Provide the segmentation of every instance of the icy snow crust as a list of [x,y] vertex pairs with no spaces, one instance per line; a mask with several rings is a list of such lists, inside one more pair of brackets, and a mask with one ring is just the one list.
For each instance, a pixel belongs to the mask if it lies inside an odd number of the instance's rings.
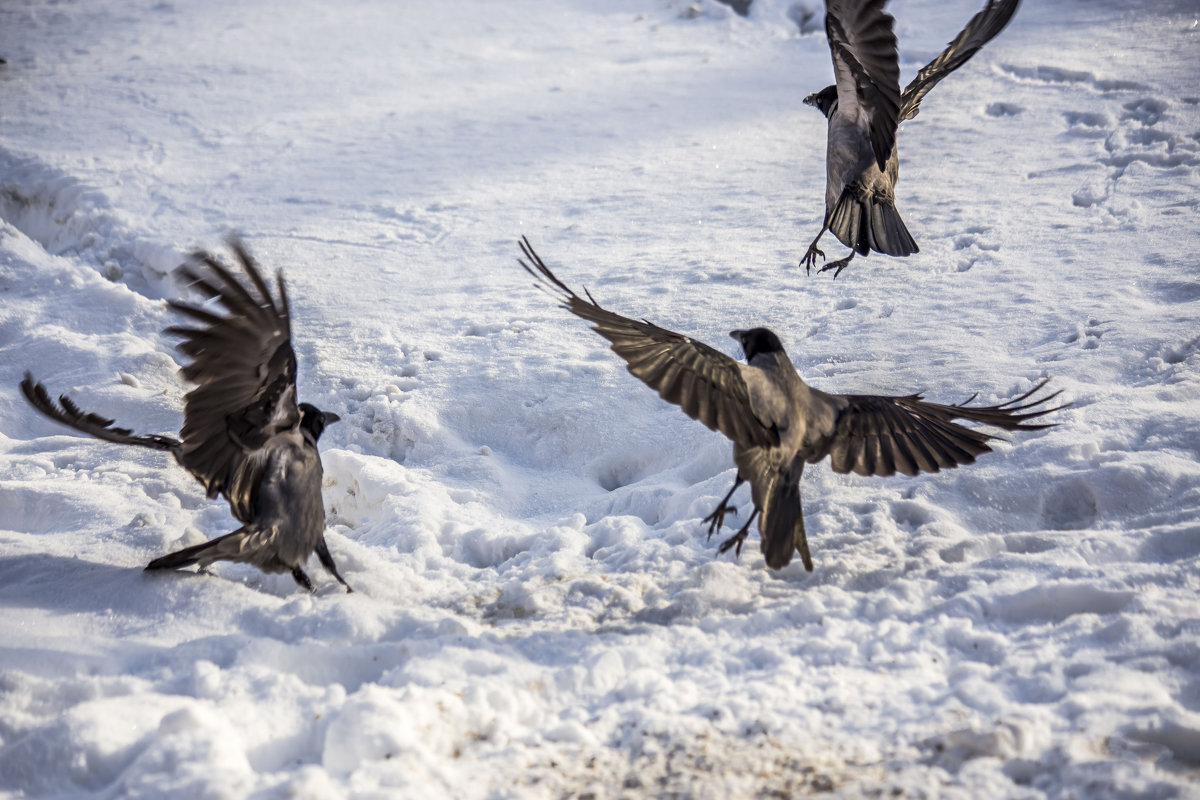
[[[936,797],[1196,797],[1200,765],[1200,256],[1200,29],[1195,2],[1026,2],[1006,32],[933,92],[900,134],[899,208],[922,251],[908,259],[860,258],[835,282],[795,267],[822,216],[824,120],[799,100],[832,80],[821,28],[783,0],[758,0],[747,20],[714,3],[658,0],[388,3],[12,0],[0,14],[0,357],[0,789],[13,796],[448,797],[452,798],[901,796]],[[803,375],[820,389],[1003,401],[1047,374],[1074,404],[1051,431],[1018,435],[970,467],[917,478],[865,479],[810,467],[802,488],[816,571],[765,569],[754,533],[740,559],[718,557],[700,522],[733,481],[729,444],[647,391],[588,328],[536,291],[514,260],[523,233],[565,280],[617,311],[666,325],[736,354],[729,329],[761,324],[777,330]],[[164,300],[181,292],[168,275],[190,247],[215,245],[234,227],[269,269],[284,268],[292,297],[303,398],[344,417],[323,438],[330,547],[356,593],[348,596],[312,562],[318,595],[240,565],[217,565],[214,576],[141,573],[153,556],[233,529],[229,512],[163,454],[96,443],[39,417],[16,391],[24,369],[91,409],[144,432],[177,432],[183,393]],[[978,10],[980,0],[895,0],[905,81]]]

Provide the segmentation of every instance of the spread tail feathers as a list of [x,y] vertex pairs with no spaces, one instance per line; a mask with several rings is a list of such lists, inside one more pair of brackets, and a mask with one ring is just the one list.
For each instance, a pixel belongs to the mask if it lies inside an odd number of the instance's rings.
[[147,447],[152,449],[172,451],[178,454],[181,443],[172,437],[156,435],[140,436],[127,429],[114,426],[114,421],[92,413],[83,412],[67,395],[60,395],[58,405],[53,402],[43,384],[34,382],[31,374],[27,372],[20,386],[25,397],[35,408],[48,417],[78,431],[109,442]]
[[872,250],[888,255],[902,257],[918,252],[918,247],[892,203],[876,200],[869,196],[860,197],[854,186],[845,189],[830,214],[828,228],[843,244],[864,255]]

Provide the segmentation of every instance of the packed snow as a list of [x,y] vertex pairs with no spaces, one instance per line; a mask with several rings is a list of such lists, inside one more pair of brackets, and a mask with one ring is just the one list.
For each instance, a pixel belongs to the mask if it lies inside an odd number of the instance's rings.
[[[0,14],[0,414],[0,791],[10,796],[595,798],[642,797],[1200,797],[1200,7],[1192,0],[1026,2],[1003,34],[932,91],[899,135],[898,208],[922,250],[908,259],[857,258],[836,281],[797,268],[823,216],[825,119],[799,101],[833,79],[817,0],[754,0],[747,18],[712,0],[546,0],[322,3],[311,0],[9,0]],[[921,478],[864,478],[808,468],[802,490],[816,571],[766,569],[753,533],[740,557],[718,554],[701,521],[734,481],[729,444],[647,390],[586,326],[537,290],[515,261],[523,233],[561,278],[615,311],[658,323],[740,356],[728,330],[762,324],[777,331],[804,378],[823,390],[1003,402],[1047,376],[1073,405],[1053,415],[1054,429],[1006,436],[976,464]],[[311,562],[317,594],[244,565],[216,564],[211,575],[142,573],[149,559],[236,528],[228,511],[164,454],[90,440],[38,415],[16,389],[23,373],[142,433],[177,433],[185,391],[165,300],[182,294],[171,272],[195,246],[217,248],[231,230],[289,284],[302,399],[343,416],[322,438],[329,544],[352,595]],[[983,0],[893,0],[904,83],[957,33]],[[750,509],[746,486],[736,494],[739,526]]]

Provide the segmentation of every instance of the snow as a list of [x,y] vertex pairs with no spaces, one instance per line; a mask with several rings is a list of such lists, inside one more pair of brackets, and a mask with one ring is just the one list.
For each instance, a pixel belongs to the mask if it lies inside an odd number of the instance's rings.
[[[0,791],[16,796],[770,797],[1200,797],[1200,257],[1196,252],[1200,190],[1200,16],[1192,0],[1027,2],[998,39],[933,91],[900,133],[899,209],[922,249],[909,259],[859,258],[835,281],[796,269],[823,213],[824,119],[798,101],[831,80],[831,63],[812,0],[757,0],[746,19],[710,0],[457,0],[439,3],[132,0],[10,1],[0,14],[0,406]],[[515,262],[522,233],[564,280],[618,312],[649,319],[740,356],[727,331],[760,323],[776,330],[807,380],[831,392],[927,393],[934,401],[1005,401],[1047,375],[1073,404],[1049,431],[1015,435],[970,467],[916,478],[867,479],[808,468],[802,489],[816,571],[766,569],[753,534],[740,558],[717,555],[700,522],[733,482],[729,445],[639,384],[593,332],[534,288]],[[183,393],[165,299],[180,294],[169,273],[193,246],[217,247],[225,231],[238,230],[264,265],[287,274],[303,399],[343,416],[322,438],[330,548],[355,593],[348,596],[313,562],[316,595],[242,565],[215,565],[212,576],[141,573],[150,558],[233,529],[229,512],[164,455],[87,440],[36,414],[16,389],[23,372],[140,432],[177,432]],[[905,81],[977,12],[980,0],[894,0]]]

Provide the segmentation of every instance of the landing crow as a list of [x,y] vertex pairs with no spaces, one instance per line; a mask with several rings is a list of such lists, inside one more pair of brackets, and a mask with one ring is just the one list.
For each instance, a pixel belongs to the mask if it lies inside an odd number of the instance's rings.
[[167,451],[205,487],[208,497],[225,496],[241,528],[208,542],[174,552],[150,562],[146,570],[177,568],[199,563],[201,571],[218,559],[249,563],[268,573],[290,572],[295,581],[310,592],[315,588],[302,567],[314,551],[322,564],[348,591],[352,591],[338,571],[324,539],[325,513],[322,498],[322,465],[316,445],[325,427],[340,417],[296,400],[296,360],[290,339],[290,312],[281,271],[276,277],[279,296],[276,300],[244,245],[235,238],[229,242],[249,285],[214,256],[202,250],[180,269],[181,277],[221,308],[171,300],[170,306],[186,318],[186,324],[169,327],[166,332],[183,337],[179,349],[192,360],[181,371],[184,378],[197,385],[185,397],[185,418],[180,441],[170,436],[137,435],[96,414],[84,412],[65,394],[55,404],[42,384],[26,373],[20,389],[32,405],[50,418],[102,440]]
[[867,255],[871,250],[893,256],[907,256],[919,250],[895,207],[894,189],[898,175],[896,139],[898,124],[917,115],[921,101],[934,85],[970,59],[980,48],[1002,30],[1015,13],[1020,0],[990,0],[938,57],[921,69],[901,95],[896,39],[893,30],[894,18],[882,10],[886,0],[827,0],[825,22],[837,83],[804,98],[803,102],[820,110],[828,118],[826,209],[822,227],[801,261],[807,272],[824,253],[816,246],[826,229],[853,251],[845,258],[825,264],[818,272],[835,269],[834,278],[851,262],[855,252]]
[[737,474],[733,487],[708,518],[710,538],[732,510],[728,502],[742,481],[750,482],[754,511],[736,534],[721,545],[720,553],[736,546],[738,554],[752,522],[758,516],[762,551],[770,568],[784,568],[797,550],[807,571],[813,569],[803,522],[799,484],[805,464],[829,457],[834,472],[884,476],[933,472],[973,462],[978,455],[990,451],[991,436],[953,422],[957,418],[1010,430],[1035,430],[1052,426],[1025,422],[1064,407],[1044,407],[1059,391],[1030,400],[1046,383],[1045,379],[1017,398],[995,406],[940,405],[924,401],[921,396],[832,395],[809,386],[800,378],[776,334],[765,328],[732,331],[730,335],[742,345],[747,363],[743,364],[709,346],[646,321],[636,321],[604,309],[585,290],[585,300],[559,280],[522,237],[523,267],[569,311],[592,323],[593,329],[611,342],[611,348],[626,361],[630,372],[688,415],[732,440]]

